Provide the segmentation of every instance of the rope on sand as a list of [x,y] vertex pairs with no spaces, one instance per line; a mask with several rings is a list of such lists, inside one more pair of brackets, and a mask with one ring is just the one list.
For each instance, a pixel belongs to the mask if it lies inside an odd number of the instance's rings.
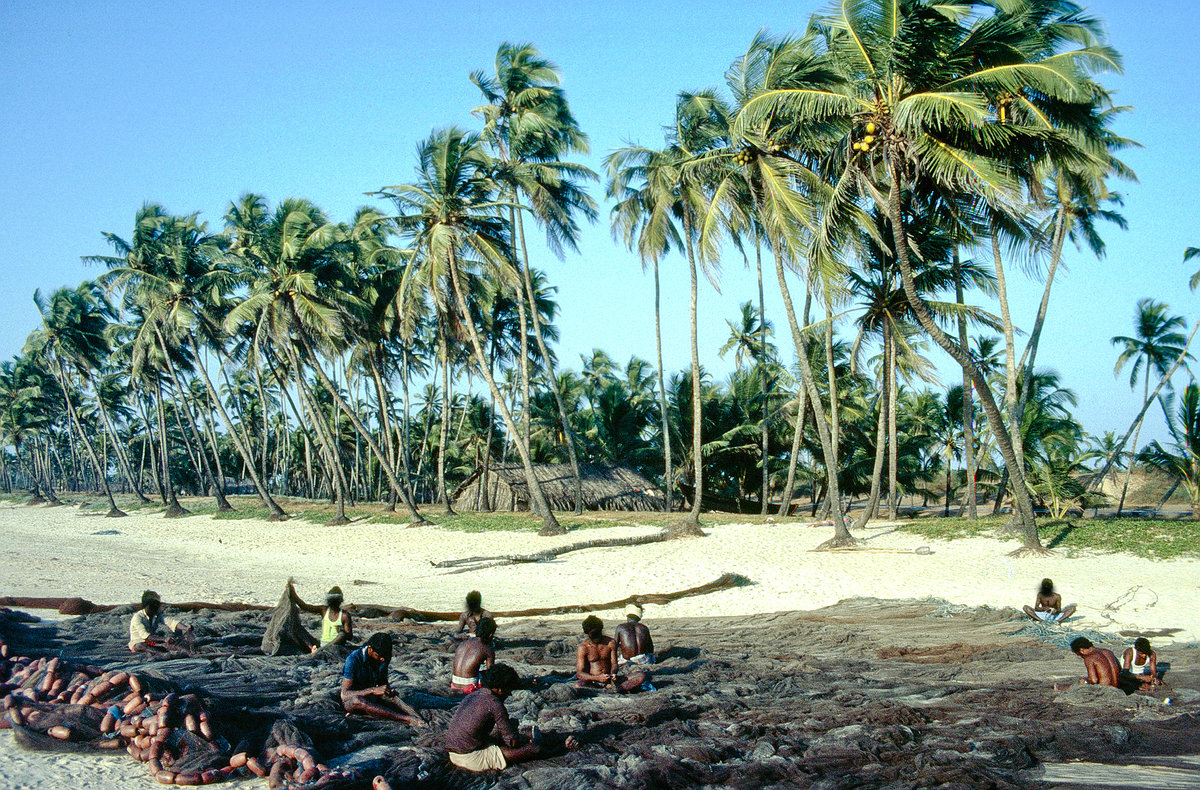
[[[631,603],[660,605],[684,598],[703,595],[753,584],[752,580],[738,574],[726,573],[711,582],[683,590],[665,593],[642,593],[611,602],[566,605],[494,612],[497,618],[510,618],[569,614],[621,608]],[[461,612],[436,612],[405,607],[367,604],[348,604],[344,608],[353,615],[360,617],[388,617],[394,619],[409,619],[420,622],[441,621],[457,621]],[[61,607],[63,602],[81,602],[87,605],[86,611],[72,611],[71,614],[86,614],[110,611],[119,607],[114,605],[99,605],[77,598],[30,598],[0,597],[0,606],[13,606],[36,609],[52,609]],[[227,604],[191,602],[182,604],[168,604],[171,608],[184,611],[211,609],[227,611],[266,611],[277,607],[246,604]],[[323,607],[306,603],[297,595],[289,579],[288,594],[299,609],[311,613],[323,613]]]

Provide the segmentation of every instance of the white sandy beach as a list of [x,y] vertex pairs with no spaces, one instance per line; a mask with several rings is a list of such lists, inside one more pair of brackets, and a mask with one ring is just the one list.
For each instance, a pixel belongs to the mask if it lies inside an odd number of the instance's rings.
[[655,532],[653,527],[621,526],[582,530],[554,539],[513,532],[465,533],[437,527],[407,528],[397,524],[357,523],[341,529],[295,520],[280,524],[257,520],[215,520],[205,515],[170,521],[152,513],[111,520],[74,509],[6,505],[0,506],[0,594],[19,596],[79,596],[97,603],[131,603],[148,587],[159,591],[166,601],[236,601],[273,605],[290,575],[303,598],[317,603],[334,583],[344,588],[348,602],[389,604],[436,611],[456,611],[466,590],[481,589],[486,606],[494,611],[609,601],[633,594],[669,592],[704,584],[727,572],[743,574],[756,584],[649,608],[646,618],[744,614],[819,608],[849,597],[908,598],[936,597],[961,605],[1017,606],[1032,602],[1039,579],[1050,576],[1067,601],[1079,604],[1072,626],[1116,631],[1178,629],[1174,641],[1200,640],[1200,562],[1194,559],[1152,560],[1120,554],[1080,553],[1016,559],[1005,556],[1017,545],[981,537],[940,543],[878,525],[859,534],[872,548],[909,551],[928,544],[932,555],[889,552],[826,553],[810,551],[829,536],[830,529],[791,524],[707,526],[705,538],[570,553],[553,562],[507,566],[456,574],[433,568],[430,562],[468,556],[522,553],[595,538],[631,536]]
[[[676,591],[709,582],[726,572],[743,574],[756,584],[648,608],[646,619],[816,609],[849,597],[908,598],[936,597],[961,605],[1015,606],[1032,601],[1038,581],[1048,575],[1079,612],[1072,625],[1113,631],[1178,629],[1174,641],[1200,640],[1200,564],[1191,559],[1156,561],[1113,553],[1014,559],[1005,556],[1017,544],[978,538],[939,543],[877,525],[861,534],[868,546],[892,552],[812,553],[831,530],[794,524],[708,526],[706,538],[571,553],[553,562],[507,566],[454,575],[431,567],[431,562],[458,557],[523,553],[588,539],[649,534],[656,528],[631,526],[590,529],[553,539],[512,532],[465,533],[442,528],[358,523],[339,529],[302,521],[216,520],[205,515],[170,521],[152,513],[108,520],[70,507],[50,508],[0,505],[0,595],[82,597],[101,604],[135,601],[144,588],[154,588],[168,601],[237,601],[273,605],[290,574],[301,596],[316,603],[334,583],[344,587],[349,602],[376,603],[444,611],[456,611],[467,589],[481,589],[487,607],[495,611],[616,600],[632,594]],[[23,790],[150,786],[142,767],[127,759],[22,753],[7,732],[0,734],[0,786]],[[895,553],[929,545],[932,554]]]

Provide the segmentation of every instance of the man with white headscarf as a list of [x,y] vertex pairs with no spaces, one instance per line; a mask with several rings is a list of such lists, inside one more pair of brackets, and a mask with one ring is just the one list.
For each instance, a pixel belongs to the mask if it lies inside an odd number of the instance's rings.
[[625,613],[628,620],[615,628],[614,635],[618,649],[618,664],[650,665],[655,663],[654,644],[648,628],[641,621],[644,609],[634,602],[626,607]]

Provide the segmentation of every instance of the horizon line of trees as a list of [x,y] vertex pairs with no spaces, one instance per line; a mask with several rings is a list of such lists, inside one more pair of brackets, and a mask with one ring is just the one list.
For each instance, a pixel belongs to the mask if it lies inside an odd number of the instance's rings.
[[[1075,397],[1036,358],[1065,242],[1103,256],[1102,221],[1124,228],[1115,181],[1136,179],[1117,154],[1135,144],[1112,130],[1121,112],[1098,77],[1120,70],[1120,58],[1080,6],[1060,0],[978,1],[949,6],[927,0],[862,0],[814,15],[801,36],[757,35],[727,70],[725,90],[681,91],[662,148],[627,145],[604,159],[612,232],[653,274],[657,348],[654,363],[632,357],[624,367],[597,349],[575,372],[557,360],[554,289],[529,260],[535,238],[556,256],[576,251],[581,225],[600,216],[587,185],[600,177],[571,158],[589,150],[552,64],[530,44],[500,44],[493,71],[470,74],[481,95],[479,131],[439,128],[418,145],[413,179],[373,191],[392,211],[365,206],[340,223],[307,200],[292,197],[275,205],[249,192],[229,204],[220,230],[150,203],[138,210],[131,236],[104,233],[111,251],[83,259],[107,268],[96,280],[35,297],[43,319],[18,357],[0,365],[0,478],[53,501],[56,483],[104,490],[115,516],[114,483],[179,515],[178,491],[208,492],[224,510],[230,479],[254,492],[275,519],[287,518],[277,496],[330,497],[343,524],[348,502],[382,498],[420,523],[423,503],[451,506],[452,486],[472,470],[519,463],[544,535],[563,531],[538,485],[534,463],[568,463],[580,503],[581,463],[626,462],[689,502],[673,531],[695,535],[704,501],[756,501],[784,513],[802,491],[836,526],[827,548],[854,542],[851,529],[942,477],[947,511],[959,487],[969,519],[987,490],[996,513],[1007,500],[1026,552],[1040,552],[1034,506],[1056,514],[1096,499],[1087,486],[1127,460],[1151,404],[1162,403],[1172,442],[1147,446],[1137,458],[1178,478],[1200,505],[1200,397],[1193,382],[1177,401],[1169,380],[1186,361],[1195,330],[1152,299],[1139,303],[1135,335],[1113,339],[1144,393],[1142,410],[1125,436],[1090,440],[1069,412]],[[704,376],[697,343],[699,280],[716,281],[730,256],[757,271],[758,299],[744,304],[720,353],[734,353],[737,368],[725,383]],[[690,367],[669,376],[661,352],[659,266],[679,257],[690,275]],[[1023,349],[1007,294],[1014,266],[1044,281]],[[940,394],[928,355],[935,345],[962,367],[962,381]],[[764,309],[771,274],[784,306],[789,346],[781,347]],[[842,520],[847,496],[868,497],[854,526]],[[999,316],[969,302],[971,294],[995,299]]]

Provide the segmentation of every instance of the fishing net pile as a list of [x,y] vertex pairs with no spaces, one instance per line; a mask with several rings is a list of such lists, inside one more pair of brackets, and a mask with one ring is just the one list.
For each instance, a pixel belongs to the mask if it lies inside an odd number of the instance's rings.
[[273,611],[198,609],[187,614],[201,648],[195,655],[131,656],[124,644],[129,606],[53,624],[24,622],[0,614],[1,680],[9,714],[25,746],[63,750],[125,749],[145,762],[156,780],[185,784],[259,775],[272,787],[369,788],[377,777],[394,788],[511,789],[774,787],[823,788],[1036,788],[1039,762],[1077,760],[1108,762],[1200,752],[1200,647],[1177,646],[1159,653],[1170,664],[1171,706],[1156,697],[1091,686],[1053,693],[1052,680],[1079,676],[1083,664],[1058,645],[1058,634],[1039,639],[1014,610],[948,610],[938,601],[903,602],[856,599],[814,612],[731,618],[649,619],[661,662],[652,668],[655,691],[629,696],[579,690],[571,683],[579,634],[576,620],[500,621],[496,655],[527,679],[506,705],[524,733],[535,725],[550,738],[575,734],[580,748],[496,774],[469,774],[451,766],[441,743],[458,698],[448,690],[454,644],[447,626],[391,615],[356,621],[356,636],[386,629],[396,642],[389,680],[428,725],[421,729],[344,715],[336,696],[345,649],[271,656],[262,647],[271,623],[315,628],[316,616],[288,599]]

